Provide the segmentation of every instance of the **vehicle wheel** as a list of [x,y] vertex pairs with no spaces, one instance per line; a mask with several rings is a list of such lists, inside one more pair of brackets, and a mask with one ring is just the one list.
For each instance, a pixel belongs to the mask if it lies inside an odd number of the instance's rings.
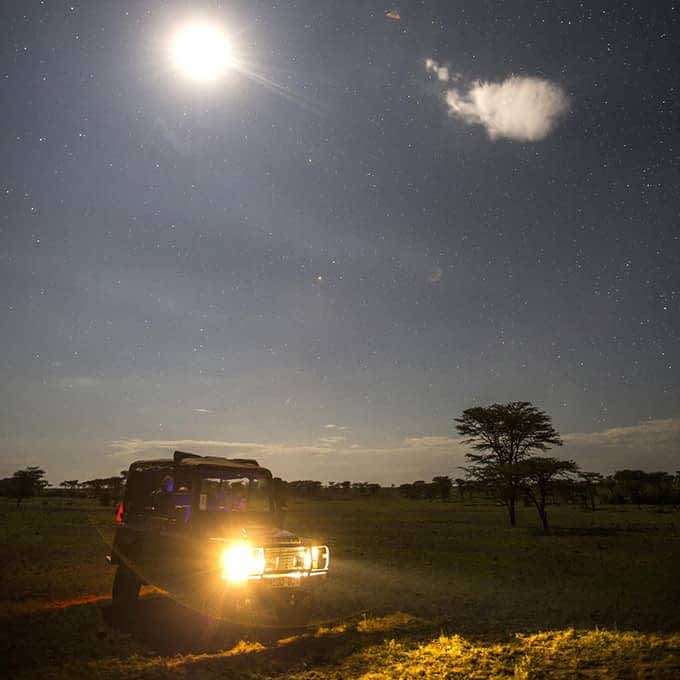
[[126,614],[132,609],[138,600],[141,585],[141,581],[137,578],[135,574],[124,565],[120,564],[117,569],[114,579],[112,590],[112,607],[115,614]]
[[312,597],[307,593],[294,592],[278,598],[274,605],[277,619],[281,625],[302,626],[308,623],[311,613]]

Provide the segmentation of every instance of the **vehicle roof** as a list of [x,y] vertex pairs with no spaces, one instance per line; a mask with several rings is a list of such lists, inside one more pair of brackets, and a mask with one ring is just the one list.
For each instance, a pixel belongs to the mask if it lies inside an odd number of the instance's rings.
[[189,469],[212,468],[218,468],[236,470],[260,471],[271,474],[267,469],[260,466],[256,461],[248,459],[231,459],[215,456],[200,456],[193,454],[194,455],[183,457],[178,460],[167,458],[135,461],[130,465],[130,470],[149,470],[160,469],[170,467],[180,467]]
[[228,459],[220,457],[207,456],[198,458],[185,458],[177,464],[188,467],[220,467],[246,469],[262,469],[256,461],[247,461],[243,459]]
[[130,470],[150,470],[167,467],[171,467],[173,464],[173,459],[153,459],[149,460],[144,460],[134,461],[130,466]]

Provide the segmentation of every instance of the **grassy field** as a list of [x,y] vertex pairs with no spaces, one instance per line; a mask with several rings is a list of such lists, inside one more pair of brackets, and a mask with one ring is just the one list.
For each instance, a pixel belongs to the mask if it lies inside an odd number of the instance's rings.
[[309,628],[291,630],[212,619],[152,590],[142,599],[136,619],[123,628],[112,624],[108,599],[113,573],[103,560],[113,531],[111,511],[86,501],[32,499],[22,510],[0,500],[0,658],[10,677],[73,678],[210,678],[227,677],[354,678],[428,677],[475,678],[678,678],[680,672],[680,514],[621,506],[586,512],[570,507],[551,508],[554,532],[544,536],[531,509],[522,509],[519,528],[508,529],[501,509],[488,505],[372,498],[360,500],[291,503],[286,524],[304,535],[324,538],[333,549],[332,577],[321,593],[315,619]]

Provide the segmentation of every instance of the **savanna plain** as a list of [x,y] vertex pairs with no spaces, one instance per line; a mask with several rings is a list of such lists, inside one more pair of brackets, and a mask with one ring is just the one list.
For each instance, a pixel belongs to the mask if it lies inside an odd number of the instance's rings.
[[134,617],[124,623],[113,620],[109,599],[113,570],[104,562],[114,530],[112,511],[89,500],[37,497],[18,508],[10,500],[0,500],[0,619],[0,654],[5,678],[270,678],[679,678],[680,670],[680,513],[670,509],[630,506],[599,506],[594,512],[567,505],[550,507],[552,532],[543,533],[531,508],[521,508],[518,528],[508,528],[502,507],[474,500],[447,502],[378,497],[343,500],[291,500],[285,522],[303,535],[323,538],[332,549],[331,577],[320,591],[312,622],[305,628],[278,628],[225,616],[218,620],[178,602],[158,589],[146,587]]

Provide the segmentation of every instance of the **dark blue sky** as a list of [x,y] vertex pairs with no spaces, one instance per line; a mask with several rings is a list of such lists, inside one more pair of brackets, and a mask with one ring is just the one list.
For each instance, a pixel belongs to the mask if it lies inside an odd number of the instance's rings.
[[[528,399],[552,415],[567,444],[561,452],[590,468],[680,468],[680,227],[677,59],[678,11],[670,2],[403,2],[398,22],[385,17],[386,6],[365,2],[4,2],[0,8],[1,157],[0,174],[0,320],[2,336],[1,473],[35,462],[46,467],[51,480],[115,472],[140,457],[182,444],[200,451],[255,452],[280,476],[398,481],[454,472],[462,459],[451,421],[470,405]],[[186,79],[174,71],[168,49],[173,30],[194,18],[207,18],[232,35],[237,68],[209,87]],[[424,68],[428,58],[449,69],[445,80]],[[534,125],[523,139],[511,125]]]

